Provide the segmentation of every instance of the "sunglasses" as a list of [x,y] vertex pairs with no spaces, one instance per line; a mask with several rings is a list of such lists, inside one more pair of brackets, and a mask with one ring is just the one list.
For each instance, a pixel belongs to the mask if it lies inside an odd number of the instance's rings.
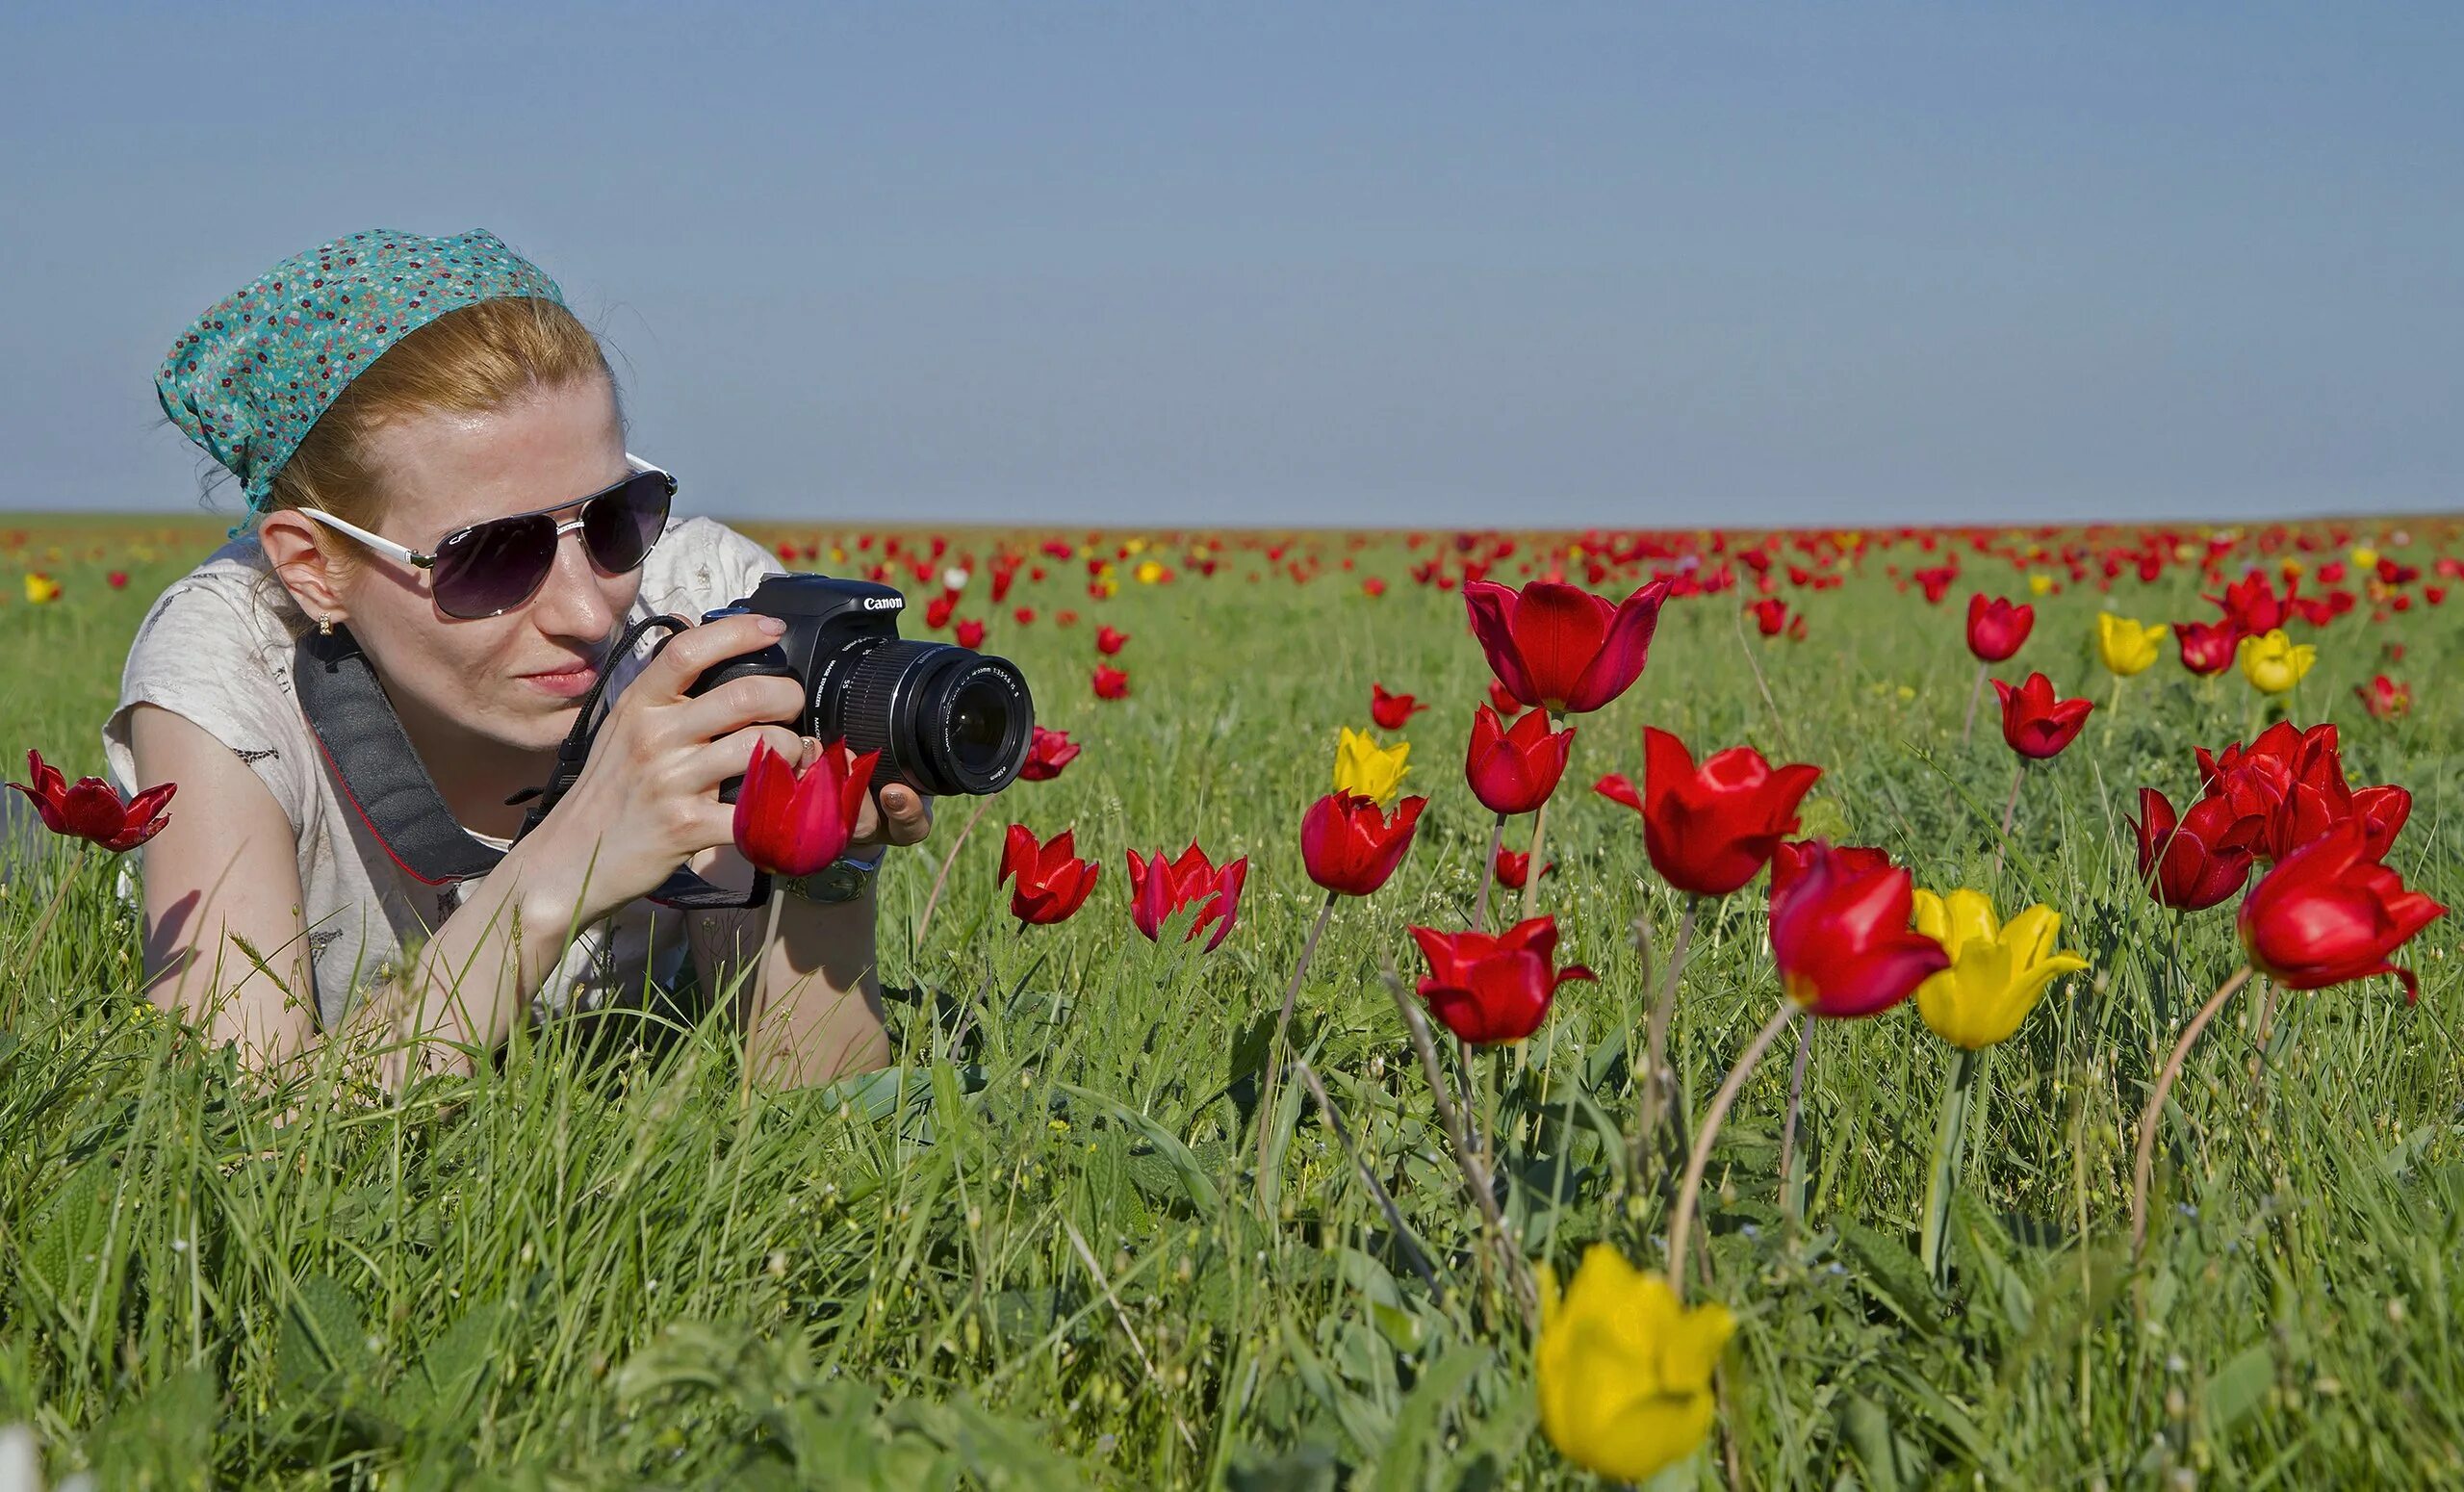
[[[604,490],[541,510],[484,521],[447,533],[432,553],[422,553],[314,508],[297,509],[304,517],[343,533],[384,555],[429,572],[432,600],[448,617],[469,620],[499,616],[526,605],[537,594],[553,568],[556,550],[564,533],[580,529],[588,555],[599,570],[611,576],[630,572],[640,565],[664,527],[678,484],[675,476],[628,453],[625,458],[634,474]],[[549,515],[578,504],[578,516],[560,524]]]

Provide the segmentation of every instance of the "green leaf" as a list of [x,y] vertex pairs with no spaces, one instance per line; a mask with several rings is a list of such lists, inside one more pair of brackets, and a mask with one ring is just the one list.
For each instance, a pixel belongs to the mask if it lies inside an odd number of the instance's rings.
[[1188,1199],[1202,1216],[1220,1211],[1220,1197],[1211,1177],[1181,1140],[1151,1119],[1106,1093],[1065,1082],[1056,1086],[1063,1092],[1097,1109],[1111,1114],[1136,1130],[1175,1168]]
[[2245,1349],[2229,1359],[2207,1380],[2202,1397],[2203,1415],[2209,1434],[2220,1435],[2260,1403],[2275,1379],[2275,1363],[2272,1349],[2262,1342]]
[[1398,1410],[1392,1436],[1369,1484],[1376,1492],[1414,1492],[1427,1483],[1424,1461],[1439,1433],[1441,1418],[1474,1377],[1493,1358],[1493,1350],[1485,1345],[1468,1344],[1456,1347],[1424,1371]]

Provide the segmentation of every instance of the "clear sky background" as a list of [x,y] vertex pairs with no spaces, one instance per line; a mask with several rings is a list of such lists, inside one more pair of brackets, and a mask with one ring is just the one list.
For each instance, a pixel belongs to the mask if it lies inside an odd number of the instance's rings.
[[1866,4],[1714,6],[1070,4],[687,5],[437,5],[392,16],[355,5],[11,6],[0,26],[0,423],[11,478],[0,507],[193,508],[201,460],[155,408],[152,368],[187,321],[284,256],[364,227],[496,231],[546,268],[619,353],[639,451],[675,468],[698,510],[820,519],[1223,524],[1630,525],[2260,515],[2464,506],[2464,6]]

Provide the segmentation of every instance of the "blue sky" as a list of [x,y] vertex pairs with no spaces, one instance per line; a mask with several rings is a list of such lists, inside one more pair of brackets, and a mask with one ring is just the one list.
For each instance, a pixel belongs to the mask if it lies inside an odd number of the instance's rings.
[[154,407],[152,365],[192,316],[285,255],[359,228],[494,229],[547,269],[620,354],[639,450],[677,469],[700,510],[821,520],[1630,525],[2214,516],[2455,507],[2464,465],[2464,8],[2244,5],[1116,5],[432,7],[396,16],[354,6],[13,7],[0,24],[0,408],[16,480],[2,507],[193,508],[200,460]]

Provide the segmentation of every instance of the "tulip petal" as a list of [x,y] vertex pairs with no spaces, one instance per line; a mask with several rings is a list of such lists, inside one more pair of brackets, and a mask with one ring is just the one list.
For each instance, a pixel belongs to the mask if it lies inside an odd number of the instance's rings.
[[[1671,588],[1671,581],[1659,579],[1640,588],[1615,608],[1589,662],[1576,682],[1564,710],[1578,713],[1595,710],[1615,700],[1635,682],[1645,667],[1661,607]],[[1606,605],[1591,598],[1599,606]]]
[[1527,707],[1541,704],[1518,646],[1513,626],[1518,598],[1512,588],[1492,580],[1467,580],[1462,588],[1471,623],[1498,682]]

